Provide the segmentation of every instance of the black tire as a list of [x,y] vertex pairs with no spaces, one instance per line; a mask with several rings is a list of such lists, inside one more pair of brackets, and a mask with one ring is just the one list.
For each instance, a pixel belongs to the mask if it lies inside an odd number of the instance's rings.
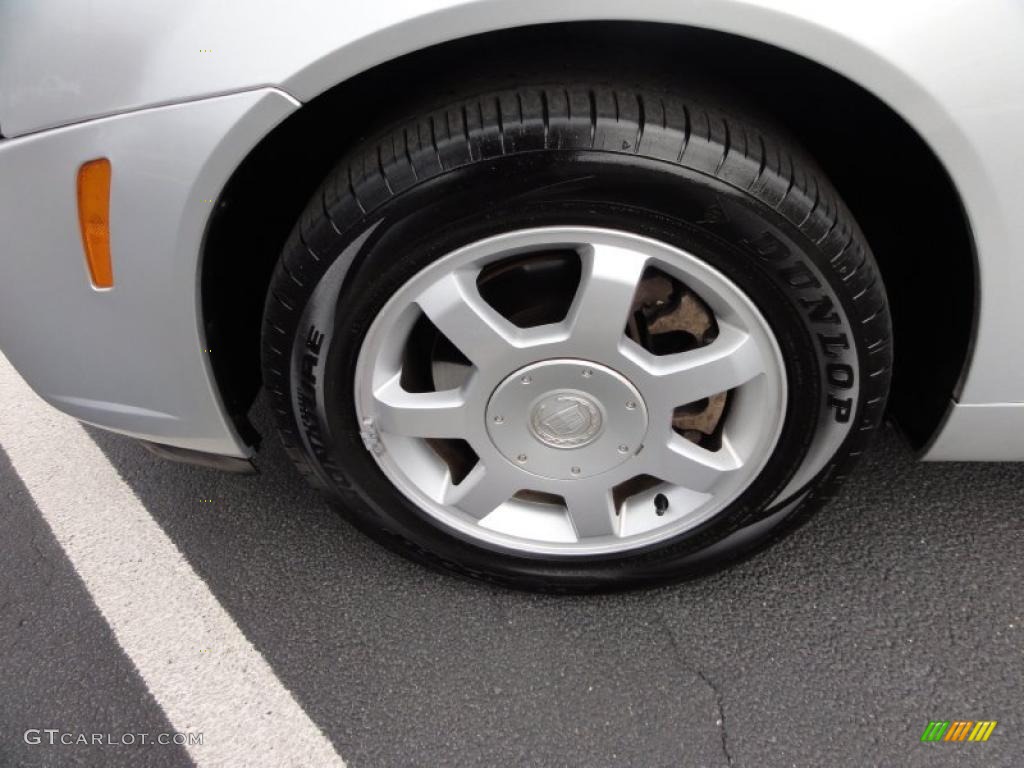
[[[788,140],[750,119],[690,101],[685,95],[579,82],[466,95],[395,125],[356,146],[330,174],[292,231],[274,274],[267,298],[263,336],[263,374],[285,447],[298,468],[360,529],[405,556],[444,570],[520,588],[553,591],[588,591],[649,585],[700,574],[749,552],[792,528],[829,496],[875,432],[883,414],[891,370],[891,327],[885,292],[874,258],[854,220],[822,173]],[[361,341],[376,314],[393,291],[425,265],[462,244],[517,226],[596,222],[649,235],[684,248],[710,262],[747,292],[769,321],[786,358],[791,398],[778,448],[759,477],[734,504],[698,529],[644,550],[613,556],[541,558],[488,547],[454,535],[400,494],[385,477],[362,442],[353,404],[352,377]]]

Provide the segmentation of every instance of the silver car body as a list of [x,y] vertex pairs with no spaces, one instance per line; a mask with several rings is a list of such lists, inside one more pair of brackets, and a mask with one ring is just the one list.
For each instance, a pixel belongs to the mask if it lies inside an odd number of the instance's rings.
[[[864,0],[855,4],[812,0],[589,0],[392,0],[376,3],[249,0],[242,2],[105,0],[103,4],[50,0],[0,5],[0,231],[0,349],[47,402],[83,421],[159,443],[234,457],[252,454],[227,415],[215,382],[204,336],[198,279],[204,233],[212,205],[232,173],[264,135],[318,94],[382,62],[431,45],[492,30],[556,21],[621,20],[658,22],[718,30],[758,40],[816,61],[858,84],[890,106],[916,130],[944,165],[963,203],[977,250],[980,302],[968,365],[946,417],[924,453],[926,459],[1024,460],[1024,206],[1024,6],[1013,0]],[[116,289],[95,290],[85,272],[76,206],[75,175],[82,161],[107,156],[116,170],[111,193],[111,246],[117,270]]]

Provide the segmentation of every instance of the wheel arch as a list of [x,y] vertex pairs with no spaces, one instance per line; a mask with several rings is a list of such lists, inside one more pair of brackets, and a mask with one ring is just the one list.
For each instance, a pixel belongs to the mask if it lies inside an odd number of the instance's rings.
[[[223,189],[208,226],[201,262],[200,284],[202,320],[209,344],[226,352],[213,361],[215,380],[228,410],[243,436],[254,436],[246,415],[260,386],[259,341],[263,302],[273,266],[296,219],[323,177],[365,130],[394,119],[410,107],[407,99],[395,99],[395,83],[401,83],[403,93],[444,92],[449,84],[465,83],[468,62],[473,62],[472,77],[482,80],[528,76],[531,70],[595,71],[594,61],[615,62],[616,77],[626,68],[632,77],[678,82],[743,100],[796,136],[823,167],[861,224],[881,266],[893,310],[896,362],[891,411],[915,447],[923,446],[937,430],[966,372],[978,314],[978,264],[967,212],[949,173],[922,136],[891,107],[851,79],[822,64],[778,46],[724,32],[674,24],[627,22],[572,22],[514,28],[468,36],[404,54],[334,84],[322,79],[328,57],[295,76],[286,87],[308,102],[266,136],[246,157]],[[699,69],[702,74],[697,82],[689,73]]]

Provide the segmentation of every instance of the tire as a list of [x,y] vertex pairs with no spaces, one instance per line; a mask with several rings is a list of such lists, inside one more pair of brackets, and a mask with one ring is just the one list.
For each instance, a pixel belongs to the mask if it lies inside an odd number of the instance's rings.
[[[356,527],[402,555],[444,571],[533,591],[586,592],[653,585],[706,573],[790,531],[831,495],[880,424],[889,385],[892,349],[889,309],[877,265],[855,221],[821,172],[789,139],[749,118],[669,92],[644,92],[624,85],[540,82],[510,90],[468,93],[394,124],[353,148],[327,178],[295,226],[274,273],[267,297],[263,333],[263,375],[285,448],[298,467]],[[612,251],[576,249],[577,238],[592,232],[599,244],[652,249],[663,291],[695,295],[715,330],[675,333],[673,351],[712,343],[731,327],[689,279],[753,308],[737,322],[759,343],[757,389],[729,388],[714,432],[680,432],[690,443],[722,455],[722,434],[750,434],[768,448],[737,461],[750,476],[719,496],[716,473],[703,502],[683,485],[662,486],[658,476],[645,475],[615,488],[652,487],[620,501],[614,518],[579,523],[581,489],[602,483],[567,475],[544,409],[569,402],[571,440],[596,440],[579,452],[604,472],[596,451],[614,436],[639,427],[591,392],[537,401],[511,418],[518,437],[526,420],[543,456],[541,489],[514,496],[505,515],[482,527],[446,501],[457,473],[446,452],[476,453],[481,468],[497,447],[511,467],[525,455],[504,447],[481,411],[473,435],[486,428],[493,445],[478,437],[432,450],[449,464],[446,489],[437,503],[410,478],[428,440],[383,434],[373,410],[358,413],[384,359],[437,376],[447,333],[403,319],[386,328],[378,318],[405,318],[395,303],[429,274],[443,275],[453,255],[541,234],[571,232],[569,252],[521,257],[547,277],[515,290],[518,262],[506,254],[495,271],[504,301],[522,303],[521,316],[559,312],[545,292],[573,270]],[[487,408],[521,397],[507,381],[530,378],[498,357],[483,366],[459,350],[448,355],[481,380],[493,376]],[[629,447],[629,461],[654,462],[666,413],[651,406],[645,423],[653,448]],[[541,379],[561,382],[578,371],[575,355],[553,360],[538,352]],[[613,400],[633,384],[621,368],[595,360]],[[645,319],[654,304],[631,305],[628,317]],[[541,516],[535,529],[524,522],[527,508]],[[481,296],[487,286],[485,265],[475,281]],[[778,408],[748,404],[770,402],[778,380]],[[693,258],[675,274],[677,252]],[[568,495],[535,495],[565,487]],[[557,512],[561,497],[570,528]],[[472,354],[490,360],[483,346]]]

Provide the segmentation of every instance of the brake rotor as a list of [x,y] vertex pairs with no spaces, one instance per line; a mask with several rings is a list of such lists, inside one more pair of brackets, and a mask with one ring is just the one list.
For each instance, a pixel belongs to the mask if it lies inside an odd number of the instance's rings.
[[[697,295],[681,283],[660,272],[650,271],[640,282],[635,298],[626,334],[640,345],[657,354],[666,354],[699,348],[711,343],[719,333],[712,310]],[[676,407],[673,417],[673,428],[686,439],[698,444],[710,443],[718,434],[718,428],[728,400],[728,392],[721,392],[704,399]]]

